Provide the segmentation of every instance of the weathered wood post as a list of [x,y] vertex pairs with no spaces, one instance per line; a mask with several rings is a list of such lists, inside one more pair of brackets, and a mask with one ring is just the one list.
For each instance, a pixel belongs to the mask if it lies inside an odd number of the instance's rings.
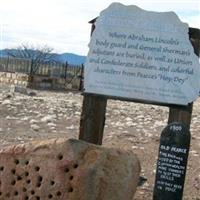
[[80,123],[80,132],[79,139],[92,143],[100,145],[102,144],[103,135],[105,120],[106,107],[107,103],[107,99],[104,97],[94,96],[88,95],[84,95],[82,110],[81,118]]
[[[92,143],[100,145],[102,144],[104,127],[106,116],[105,118],[106,111],[107,99],[108,98],[95,95],[86,95],[82,94],[84,95],[82,110],[80,122],[80,126],[79,139],[82,140]],[[95,25],[94,24],[97,18],[96,18],[88,22],[92,24],[91,29],[91,36],[95,29]]]
[[[191,119],[193,106],[193,103],[191,103],[187,106],[180,106],[174,107],[176,106],[170,107],[169,113],[168,124],[174,122],[181,122],[183,123],[190,128]],[[189,30],[189,37],[194,49],[195,54],[199,57],[200,51],[200,31],[199,29],[191,28]]]

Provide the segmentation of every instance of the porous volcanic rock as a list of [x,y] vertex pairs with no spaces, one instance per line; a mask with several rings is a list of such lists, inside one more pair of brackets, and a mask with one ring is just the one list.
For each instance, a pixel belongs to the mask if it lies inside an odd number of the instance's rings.
[[137,186],[140,170],[140,165],[138,159],[133,153],[116,149],[103,147],[90,144],[79,140],[71,139],[66,141],[62,139],[54,140],[43,141],[26,144],[7,147],[0,150],[0,200],[12,199],[13,200],[26,200],[30,199],[43,200],[51,199],[74,200],[132,200],[134,194]]

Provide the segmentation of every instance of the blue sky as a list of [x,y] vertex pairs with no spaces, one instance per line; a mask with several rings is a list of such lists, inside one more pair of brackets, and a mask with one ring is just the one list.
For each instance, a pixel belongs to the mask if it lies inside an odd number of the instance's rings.
[[[0,0],[0,49],[16,47],[23,43],[33,44],[37,46],[47,45],[55,49],[53,50],[59,53],[66,52],[70,52],[82,55],[86,55],[88,51],[88,47],[90,31],[90,26],[87,22],[99,15],[101,11],[109,6],[114,1],[110,0]],[[125,5],[136,5],[143,9],[147,10],[163,12],[166,11],[174,11],[182,21],[188,23],[190,27],[200,28],[200,0],[127,0],[119,1]]]

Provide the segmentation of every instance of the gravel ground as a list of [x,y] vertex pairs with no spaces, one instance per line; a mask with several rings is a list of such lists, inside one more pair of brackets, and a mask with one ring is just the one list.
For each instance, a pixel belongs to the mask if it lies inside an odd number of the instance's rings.
[[[10,92],[10,87],[0,85],[0,147],[2,148],[7,145],[23,143],[35,140],[55,138],[78,138],[79,126],[82,103],[82,98],[81,94],[77,92],[33,91],[36,95],[30,95]],[[107,108],[103,145],[109,147],[116,147],[130,150],[137,154],[141,162],[142,169],[141,176],[146,180],[143,185],[138,187],[134,200],[152,199],[153,187],[155,178],[156,162],[158,153],[160,134],[167,124],[168,114],[168,108],[156,106],[109,100]],[[192,136],[188,164],[183,200],[200,200],[200,112],[200,99],[194,103],[193,115],[191,127],[191,134]]]

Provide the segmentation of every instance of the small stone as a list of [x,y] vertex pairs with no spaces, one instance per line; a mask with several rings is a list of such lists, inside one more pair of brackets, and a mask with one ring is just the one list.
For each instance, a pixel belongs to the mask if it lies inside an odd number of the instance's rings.
[[128,117],[124,119],[127,121],[132,121],[132,118]]
[[55,121],[56,119],[56,115],[48,115],[44,117],[41,119],[41,122],[46,122],[46,123]]
[[134,123],[131,121],[127,121],[126,124],[128,127],[134,127],[135,123]]
[[164,126],[166,123],[162,121],[155,121],[154,125],[157,127],[162,126]]
[[39,131],[40,127],[39,126],[35,124],[31,124],[31,129],[33,129],[35,131]]
[[123,128],[124,124],[120,122],[117,122],[116,121],[115,126],[120,127],[122,126]]
[[129,132],[125,130],[121,132],[123,133],[121,134],[128,134]]
[[32,119],[28,122],[31,124],[35,124],[39,122],[38,121],[34,119]]
[[21,121],[28,121],[29,119],[30,118],[26,116],[22,118],[21,117]]
[[194,157],[198,157],[199,155],[199,153],[197,151],[193,150],[190,151],[190,152]]
[[56,127],[56,124],[51,122],[50,121],[47,125],[51,127]]
[[29,96],[36,96],[38,94],[35,92],[31,91],[26,94]]
[[75,116],[76,115],[80,116],[81,114],[81,112],[75,112]]
[[5,99],[2,103],[2,105],[11,105],[11,101],[9,99]]
[[7,117],[6,115],[6,119],[9,120],[12,118],[8,115]]
[[13,97],[13,93],[10,93],[6,94],[4,98],[9,99]]
[[126,138],[130,141],[133,142],[135,139],[132,137]]
[[75,126],[73,125],[70,126],[65,128],[68,130],[74,130],[75,128]]
[[130,148],[134,149],[138,149],[138,146],[133,146]]
[[64,115],[62,113],[59,113],[58,115],[61,119]]

